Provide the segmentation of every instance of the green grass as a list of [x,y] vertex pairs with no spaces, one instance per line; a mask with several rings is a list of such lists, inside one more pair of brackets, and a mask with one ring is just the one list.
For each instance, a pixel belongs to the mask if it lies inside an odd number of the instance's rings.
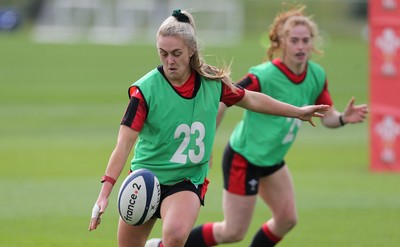
[[[116,226],[118,215],[116,209],[116,193],[111,194],[110,203],[100,228],[92,233],[87,231],[91,210],[100,189],[100,180],[115,142],[120,120],[128,102],[127,89],[130,84],[159,63],[154,46],[63,45],[36,44],[31,42],[23,32],[12,35],[0,35],[0,223],[0,247],[11,247],[116,246]],[[287,158],[294,179],[299,215],[299,224],[284,240],[280,246],[295,246],[299,247],[328,246],[396,246],[400,241],[398,230],[400,199],[398,191],[400,181],[397,174],[374,174],[369,171],[369,152],[368,123],[335,130],[324,129],[320,123],[315,129],[305,124]],[[332,37],[328,45],[324,47],[325,56],[317,60],[326,68],[331,92],[337,109],[342,110],[351,96],[355,95],[359,103],[368,102],[368,44],[355,37]],[[197,224],[222,219],[221,204],[222,179],[219,165],[223,148],[235,123],[241,116],[241,110],[233,106],[227,113],[216,137],[210,188]],[[261,61],[265,55],[258,36],[249,36],[241,45],[226,48],[206,47],[205,54],[209,62],[217,63],[215,56],[233,62],[233,78],[238,79],[244,75],[249,67]],[[243,242],[226,246],[247,246],[258,227],[271,215],[269,211],[259,200],[250,230]],[[160,236],[161,223],[157,223],[151,236]]]

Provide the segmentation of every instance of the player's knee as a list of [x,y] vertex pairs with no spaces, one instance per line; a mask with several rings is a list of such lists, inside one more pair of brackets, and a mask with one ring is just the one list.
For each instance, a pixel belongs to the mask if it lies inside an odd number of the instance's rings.
[[184,246],[186,239],[186,238],[176,234],[171,234],[163,237],[163,242],[164,246]]
[[184,246],[185,243],[189,234],[184,231],[180,231],[176,229],[173,231],[168,231],[163,233],[163,244],[166,246]]
[[242,240],[245,236],[247,229],[239,226],[241,224],[237,224],[239,225],[234,227],[232,226],[228,227],[225,229],[223,238],[225,243],[238,242]]
[[297,215],[292,216],[289,220],[289,224],[293,227],[292,228],[297,225],[298,221],[298,219]]
[[281,226],[285,228],[288,231],[295,227],[298,221],[298,219],[296,215],[291,215],[293,216],[285,217],[281,222]]
[[231,234],[229,235],[227,235],[226,243],[238,242],[242,240],[243,240],[244,236],[244,233],[243,235]]

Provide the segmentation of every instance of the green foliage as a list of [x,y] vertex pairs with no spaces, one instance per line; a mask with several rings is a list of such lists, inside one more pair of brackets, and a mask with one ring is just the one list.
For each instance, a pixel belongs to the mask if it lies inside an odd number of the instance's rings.
[[[0,36],[0,163],[0,246],[9,247],[32,246],[99,246],[116,246],[116,228],[118,216],[116,209],[116,192],[111,195],[109,207],[98,230],[91,232],[87,231],[91,210],[100,189],[100,180],[115,142],[120,120],[128,103],[127,90],[130,84],[159,63],[154,46],[59,45],[37,44],[30,41],[24,32]],[[297,141],[287,157],[288,164],[293,174],[299,213],[299,224],[285,239],[280,246],[395,246],[399,241],[398,228],[400,201],[398,196],[399,180],[396,174],[374,174],[369,172],[368,149],[368,123],[355,126],[349,126],[336,130],[325,129],[319,123],[316,129],[304,124]],[[368,56],[367,43],[358,38],[332,37],[324,48],[325,56],[317,60],[327,69],[330,89],[337,109],[342,110],[351,96],[355,95],[358,103],[368,102]],[[233,107],[228,112],[217,134],[210,177],[211,181],[206,201],[197,223],[222,220],[221,197],[222,180],[220,162],[223,148],[235,123],[241,118],[240,108]],[[232,62],[234,80],[241,78],[249,67],[263,60],[264,49],[260,43],[260,36],[251,35],[238,46],[225,48],[205,47],[206,59],[213,64],[221,63],[216,57]],[[243,242],[226,246],[247,246],[253,234],[270,215],[270,211],[259,201],[255,212],[255,216],[248,234]],[[161,236],[161,225],[159,221],[151,236]]]

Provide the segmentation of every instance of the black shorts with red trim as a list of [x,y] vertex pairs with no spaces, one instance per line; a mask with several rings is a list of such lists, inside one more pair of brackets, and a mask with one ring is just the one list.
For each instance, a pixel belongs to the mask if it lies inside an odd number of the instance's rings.
[[222,163],[224,179],[224,188],[228,191],[234,194],[243,195],[255,195],[258,193],[258,189],[259,179],[262,177],[268,176],[274,173],[280,169],[285,165],[285,161],[281,161],[281,162],[272,166],[258,166],[249,162],[245,157],[234,151],[228,143],[225,149],[223,158]]
[[172,185],[164,185],[160,184],[161,193],[160,198],[160,202],[159,206],[154,215],[153,218],[161,218],[160,210],[160,206],[165,198],[173,194],[183,191],[191,191],[195,193],[199,198],[201,205],[204,206],[205,200],[205,195],[207,191],[209,180],[206,178],[203,184],[195,186],[191,181],[187,180],[185,180],[176,184]]

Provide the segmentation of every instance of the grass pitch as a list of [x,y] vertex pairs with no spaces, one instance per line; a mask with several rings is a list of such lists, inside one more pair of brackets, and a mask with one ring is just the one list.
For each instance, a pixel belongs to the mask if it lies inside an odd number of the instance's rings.
[[[4,35],[0,35],[0,138],[0,247],[59,247],[116,246],[116,231],[118,215],[116,208],[116,188],[110,198],[110,204],[99,229],[93,232],[87,231],[91,210],[100,189],[100,180],[115,142],[120,120],[128,103],[127,90],[130,84],[159,63],[155,46],[52,45],[32,43],[25,34]],[[398,226],[400,215],[399,179],[397,174],[374,174],[369,171],[368,123],[334,130],[323,128],[321,124],[314,128],[304,124],[296,142],[286,159],[294,179],[299,216],[299,223],[280,245],[301,247],[324,246],[349,246],[353,247],[396,246],[400,241]],[[356,96],[356,103],[368,102],[368,44],[360,38],[331,38],[329,45],[324,47],[325,56],[316,60],[326,68],[331,92],[337,109],[342,110],[352,95]],[[211,184],[197,224],[222,219],[221,202],[222,177],[219,165],[223,148],[234,125],[243,113],[238,107],[231,107],[217,133],[214,154],[214,165],[210,174]],[[258,42],[260,37],[248,37],[240,46],[225,48],[206,47],[204,54],[210,63],[217,63],[216,56],[229,62],[233,58],[233,79],[240,79],[249,67],[262,61],[264,49]],[[270,217],[270,212],[259,200],[249,232],[241,243],[226,246],[248,246],[252,236],[263,222]],[[151,236],[158,237],[161,233],[161,224],[158,222]]]

